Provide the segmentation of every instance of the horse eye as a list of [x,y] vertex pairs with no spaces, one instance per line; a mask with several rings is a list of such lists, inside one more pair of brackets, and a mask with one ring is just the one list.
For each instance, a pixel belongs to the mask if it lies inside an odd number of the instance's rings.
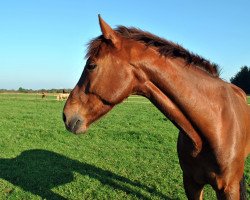
[[90,71],[95,69],[97,65],[95,64],[89,64],[88,66],[87,64],[87,69],[90,70]]

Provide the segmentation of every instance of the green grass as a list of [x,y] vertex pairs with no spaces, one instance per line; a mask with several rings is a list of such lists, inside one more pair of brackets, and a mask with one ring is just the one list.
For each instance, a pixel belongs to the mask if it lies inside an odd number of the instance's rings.
[[[176,145],[178,130],[153,106],[144,98],[131,97],[122,104],[118,106],[100,121],[93,125],[86,135],[76,136],[66,131],[63,124],[61,115],[64,103],[56,101],[54,96],[50,96],[46,99],[41,99],[40,95],[10,94],[0,94],[0,199],[16,200],[23,199],[70,199],[74,200],[83,199],[186,199],[182,183],[182,173],[177,159]],[[214,193],[209,186],[205,188],[205,199],[215,199]],[[247,182],[250,183],[250,164],[247,160],[246,171]]]

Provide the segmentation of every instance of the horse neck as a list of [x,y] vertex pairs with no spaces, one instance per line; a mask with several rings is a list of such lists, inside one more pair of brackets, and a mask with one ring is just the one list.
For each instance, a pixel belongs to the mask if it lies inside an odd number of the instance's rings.
[[202,99],[207,99],[207,94],[212,94],[211,85],[218,82],[213,80],[220,80],[211,76],[206,72],[196,67],[192,66],[187,66],[185,61],[181,59],[170,59],[157,55],[152,59],[145,58],[140,59],[139,69],[139,73],[143,72],[142,73],[144,77],[142,87],[142,95],[148,97],[160,110],[164,112],[164,108],[161,107],[167,99],[171,100],[174,104],[178,106],[183,112],[187,113],[200,106],[199,108],[205,108],[203,105]]
[[221,81],[211,76],[206,72],[193,66],[186,66],[186,62],[181,59],[170,59],[163,57],[161,57],[153,52],[150,56],[145,54],[138,60],[137,64],[134,64],[137,68],[138,73],[136,75],[140,83],[137,92],[146,97],[164,114],[176,125],[187,133],[193,142],[197,151],[194,151],[194,154],[198,153],[201,148],[202,143],[198,132],[206,131],[207,127],[215,128],[211,126],[211,118],[206,118],[203,113],[211,113],[212,108],[209,105],[205,104],[210,95],[214,93],[214,88],[217,86],[211,87],[211,83],[215,85]]

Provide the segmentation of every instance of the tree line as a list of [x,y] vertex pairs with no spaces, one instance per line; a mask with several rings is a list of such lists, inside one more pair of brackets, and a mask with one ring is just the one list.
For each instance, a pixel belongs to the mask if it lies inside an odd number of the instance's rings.
[[250,67],[246,66],[243,66],[237,74],[230,79],[230,82],[236,85],[245,91],[246,94],[250,94]]
[[10,90],[4,89],[0,89],[0,93],[17,93],[15,92],[22,93],[70,93],[72,89],[64,89],[66,88],[60,89],[40,89],[36,90],[32,89],[26,89],[22,87],[19,87],[19,89],[15,90],[14,89]]

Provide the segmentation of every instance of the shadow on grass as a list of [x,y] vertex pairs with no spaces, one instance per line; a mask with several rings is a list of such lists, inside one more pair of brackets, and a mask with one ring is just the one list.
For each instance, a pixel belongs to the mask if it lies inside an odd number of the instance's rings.
[[142,194],[139,190],[144,190],[152,195],[162,199],[171,199],[155,189],[129,179],[111,172],[89,164],[70,159],[62,155],[49,151],[37,149],[39,150],[31,150],[25,151],[15,158],[11,159],[0,159],[0,178],[4,179],[17,186],[36,195],[39,195],[42,199],[55,200],[62,200],[67,198],[53,192],[51,189],[60,185],[72,182],[74,178],[72,172],[77,172],[83,175],[86,175],[99,181],[103,184],[135,196],[142,199],[150,199],[149,195]]

